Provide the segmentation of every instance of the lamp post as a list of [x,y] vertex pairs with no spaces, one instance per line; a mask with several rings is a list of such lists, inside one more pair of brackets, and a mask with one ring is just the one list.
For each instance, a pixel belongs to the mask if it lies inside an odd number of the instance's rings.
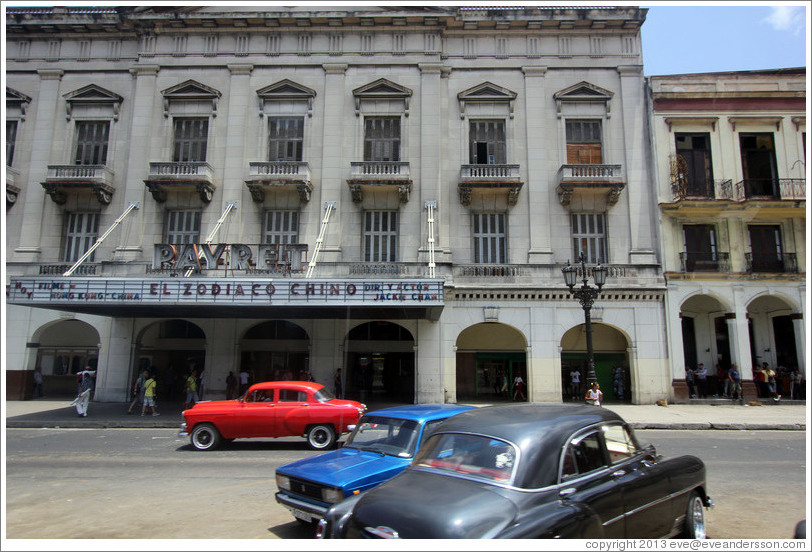
[[586,260],[582,250],[579,255],[583,277],[582,284],[579,288],[575,288],[577,277],[577,268],[570,265],[569,260],[566,267],[562,269],[565,282],[573,296],[579,301],[584,311],[586,334],[587,356],[587,368],[586,381],[590,388],[597,380],[594,363],[594,355],[592,339],[591,314],[591,308],[606,280],[607,268],[598,263],[593,269],[593,276],[596,287],[589,286],[587,277]]

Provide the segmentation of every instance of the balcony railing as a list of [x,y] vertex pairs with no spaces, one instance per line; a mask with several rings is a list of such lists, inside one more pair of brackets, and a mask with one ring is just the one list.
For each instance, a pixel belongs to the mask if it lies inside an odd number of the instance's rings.
[[271,187],[283,187],[290,186],[296,189],[302,202],[309,202],[312,190],[311,171],[308,163],[299,161],[279,161],[275,162],[249,162],[249,175],[245,182],[249,189],[255,202],[263,202],[265,197],[265,191]]
[[519,193],[523,185],[520,173],[520,164],[477,164],[475,165],[461,165],[460,178],[458,185],[458,192],[461,204],[468,207],[471,203],[472,196],[475,191],[489,193],[496,189],[500,193],[507,193],[507,205],[514,206],[518,200]]
[[46,174],[46,180],[41,184],[53,201],[60,205],[66,203],[68,192],[84,190],[90,191],[100,203],[106,205],[110,203],[115,189],[113,185],[114,173],[107,165],[49,165]]
[[516,164],[478,164],[474,165],[462,165],[460,172],[460,182],[475,181],[505,181],[518,182],[520,179],[520,165]]
[[700,254],[696,253],[680,252],[681,268],[682,272],[730,272],[730,261],[729,252],[717,252],[709,255],[705,253]]
[[145,183],[156,201],[161,203],[165,201],[167,192],[172,191],[183,191],[191,189],[197,192],[200,197],[205,203],[209,203],[213,197],[214,187],[214,170],[207,162],[150,162],[149,167],[149,173]]
[[560,167],[558,175],[558,185],[557,189],[560,203],[565,206],[569,205],[573,195],[580,190],[604,190],[608,193],[607,203],[612,206],[619,200],[621,191],[625,186],[625,174],[621,165],[596,164],[565,164]]
[[515,277],[523,275],[522,267],[518,265],[500,264],[476,264],[474,265],[454,265],[453,270],[455,276],[466,277],[484,278],[505,277]]
[[380,162],[376,161],[351,162],[350,175],[347,180],[354,203],[363,203],[364,187],[370,187],[389,186],[392,192],[398,195],[400,203],[407,203],[412,189],[412,182],[410,172],[410,166],[409,162],[392,161]]
[[[54,275],[61,276],[72,267],[72,264],[41,264],[39,267],[39,275]],[[75,275],[96,275],[98,263],[91,263],[85,262],[77,267],[73,273]]]
[[732,199],[733,195],[733,188],[731,180],[707,180],[703,182],[690,184],[684,181],[678,181],[672,182],[672,193],[675,201],[684,200],[701,200]]
[[797,258],[796,253],[757,254],[751,252],[745,253],[746,267],[747,273],[798,273]]
[[733,184],[729,199],[736,201],[742,201],[755,199],[778,200],[805,200],[805,179],[746,179]]

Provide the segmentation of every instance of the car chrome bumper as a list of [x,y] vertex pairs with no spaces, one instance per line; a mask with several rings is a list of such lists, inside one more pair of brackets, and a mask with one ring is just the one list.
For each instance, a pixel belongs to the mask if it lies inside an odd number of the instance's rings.
[[188,437],[189,435],[188,431],[187,430],[187,425],[186,423],[182,423],[179,430],[178,435],[180,437]]
[[329,508],[294,498],[282,492],[277,492],[275,496],[277,502],[287,508],[298,519],[302,519],[309,522],[322,519]]

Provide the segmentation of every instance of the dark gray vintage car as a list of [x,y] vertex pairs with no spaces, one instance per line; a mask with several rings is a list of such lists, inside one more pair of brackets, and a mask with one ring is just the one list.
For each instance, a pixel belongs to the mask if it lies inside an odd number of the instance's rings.
[[371,491],[333,505],[319,525],[318,538],[656,538],[681,535],[691,538],[706,538],[704,508],[713,505],[706,491],[705,467],[701,460],[693,456],[666,458],[657,455],[653,446],[639,444],[631,428],[617,414],[603,407],[554,404],[528,404],[484,407],[464,412],[444,422],[423,446],[407,470]]

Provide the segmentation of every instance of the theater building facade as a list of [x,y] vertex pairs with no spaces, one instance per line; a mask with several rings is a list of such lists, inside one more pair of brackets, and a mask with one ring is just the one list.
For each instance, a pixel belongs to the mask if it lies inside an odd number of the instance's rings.
[[194,367],[203,371],[204,399],[224,397],[228,373],[250,372],[255,381],[309,376],[331,388],[339,368],[346,397],[409,403],[512,400],[514,377],[524,379],[526,401],[571,401],[570,371],[586,369],[585,313],[564,284],[561,268],[584,253],[588,278],[598,261],[609,269],[607,281],[591,312],[596,372],[607,399],[647,404],[671,395],[673,378],[666,327],[665,281],[659,262],[657,197],[653,181],[640,36],[645,8],[499,8],[415,7],[303,8],[157,7],[139,8],[6,8],[6,319],[5,364],[8,399],[30,398],[33,370],[41,369],[50,394],[72,395],[76,370],[97,367],[95,401],[126,401],[131,380],[143,367],[156,371],[163,396],[177,399],[183,376]]

